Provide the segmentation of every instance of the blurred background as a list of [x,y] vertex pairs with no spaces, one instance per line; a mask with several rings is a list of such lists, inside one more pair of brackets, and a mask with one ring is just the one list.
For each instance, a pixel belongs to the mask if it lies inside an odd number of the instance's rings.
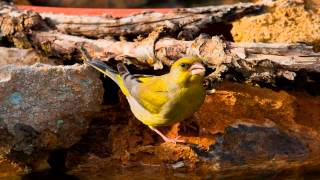
[[158,8],[169,7],[167,8],[174,7],[190,7],[199,6],[212,5],[231,4],[239,2],[252,2],[257,0],[14,0],[13,3],[20,5],[32,5],[47,6],[70,7],[79,7],[102,8],[152,8],[150,7]]

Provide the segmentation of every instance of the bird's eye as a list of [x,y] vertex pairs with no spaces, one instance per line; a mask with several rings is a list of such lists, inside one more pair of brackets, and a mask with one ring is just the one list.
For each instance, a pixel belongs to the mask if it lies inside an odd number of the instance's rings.
[[184,63],[182,63],[181,66],[183,68],[188,68],[189,65]]

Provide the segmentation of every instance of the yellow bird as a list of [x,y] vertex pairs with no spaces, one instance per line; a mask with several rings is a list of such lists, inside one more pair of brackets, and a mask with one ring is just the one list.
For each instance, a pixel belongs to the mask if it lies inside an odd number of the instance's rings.
[[152,76],[131,74],[123,63],[116,64],[118,71],[116,71],[101,61],[92,60],[90,61],[84,61],[88,64],[112,79],[120,88],[128,100],[131,110],[137,119],[161,136],[164,141],[176,143],[179,142],[186,142],[177,138],[168,138],[155,127],[170,125],[190,117],[200,107],[204,100],[206,92],[203,82],[204,82],[205,68],[200,58],[194,57],[185,57],[176,61],[172,66],[169,73],[159,76]]

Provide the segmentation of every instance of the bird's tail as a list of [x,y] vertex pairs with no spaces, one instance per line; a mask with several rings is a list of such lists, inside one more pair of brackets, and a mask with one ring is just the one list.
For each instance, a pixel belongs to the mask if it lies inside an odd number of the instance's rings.
[[[120,71],[120,73],[109,66],[102,61],[96,60],[92,60],[86,53],[86,52],[82,46],[80,49],[80,50],[84,58],[84,62],[102,73],[110,78],[119,86],[121,90],[126,96],[129,95],[129,91],[128,90],[124,84],[123,80],[120,75],[126,72]],[[125,66],[124,65],[124,70],[128,71]],[[121,70],[123,70],[122,68]]]
[[118,72],[103,62],[101,61],[95,60],[91,60],[89,61],[85,61],[85,63],[91,66],[102,73],[110,78],[114,81],[119,85],[119,78],[120,76]]
[[79,49],[81,53],[83,56],[83,61],[84,63],[89,65],[102,73],[110,78],[119,85],[120,76],[118,72],[103,62],[98,60],[92,60],[88,55],[86,51],[82,45]]
[[96,60],[91,60],[89,61],[85,61],[85,63],[91,66],[99,71],[110,78],[115,82],[117,83],[117,84],[120,88],[123,93],[127,96],[129,95],[129,91],[128,90],[124,84],[123,79],[122,80],[120,73],[113,69],[109,66],[104,63],[104,62]]

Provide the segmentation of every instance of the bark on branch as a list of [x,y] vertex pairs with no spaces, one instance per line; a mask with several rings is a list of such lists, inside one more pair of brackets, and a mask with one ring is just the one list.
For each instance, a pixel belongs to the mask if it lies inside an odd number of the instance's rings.
[[122,18],[94,16],[71,16],[52,14],[42,13],[41,16],[50,20],[51,22],[60,32],[69,34],[86,36],[88,37],[101,38],[109,36],[145,35],[155,30],[159,27],[162,27],[170,33],[179,33],[178,38],[192,39],[198,35],[201,29],[211,24],[225,22],[229,22],[244,15],[261,12],[263,8],[263,5],[248,3],[239,3],[234,5],[214,6],[195,8],[186,8],[176,9],[164,14],[150,11],[136,14]]

